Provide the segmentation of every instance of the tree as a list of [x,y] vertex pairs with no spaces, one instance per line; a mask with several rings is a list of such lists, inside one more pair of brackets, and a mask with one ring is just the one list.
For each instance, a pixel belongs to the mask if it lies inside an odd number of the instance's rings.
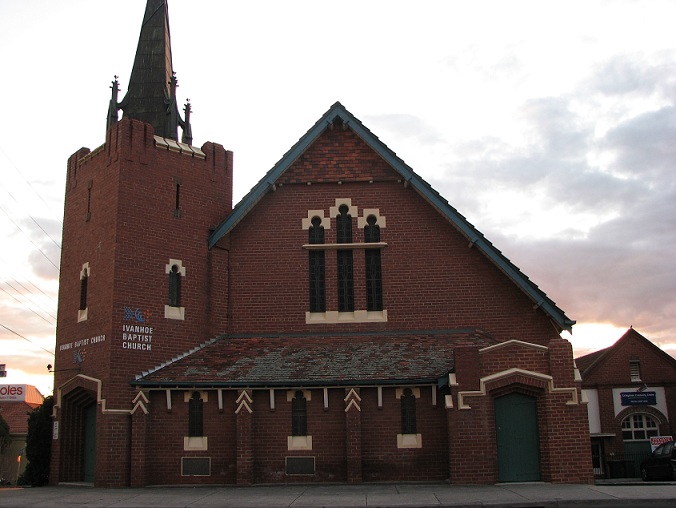
[[9,425],[0,414],[0,483],[4,484],[6,480],[5,480],[3,475],[4,455],[5,450],[11,442]]
[[10,436],[10,431],[9,426],[2,416],[0,414],[0,453],[4,452],[5,448],[9,445],[11,441]]
[[28,414],[28,432],[26,442],[26,456],[28,464],[24,473],[23,483],[31,485],[35,487],[48,484],[51,455],[52,433],[52,422],[53,396],[47,396],[41,405]]

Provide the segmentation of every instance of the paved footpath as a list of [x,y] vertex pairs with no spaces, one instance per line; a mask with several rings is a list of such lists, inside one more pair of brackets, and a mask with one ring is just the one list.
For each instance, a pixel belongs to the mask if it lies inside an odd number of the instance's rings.
[[656,484],[641,484],[554,485],[544,483],[504,484],[485,486],[461,486],[442,483],[426,484],[372,484],[352,486],[344,485],[295,485],[240,487],[161,487],[106,489],[87,487],[67,486],[32,488],[0,488],[0,507],[264,507],[456,507],[461,506],[484,507],[579,507],[601,508],[606,507],[657,508],[676,507],[676,482]]

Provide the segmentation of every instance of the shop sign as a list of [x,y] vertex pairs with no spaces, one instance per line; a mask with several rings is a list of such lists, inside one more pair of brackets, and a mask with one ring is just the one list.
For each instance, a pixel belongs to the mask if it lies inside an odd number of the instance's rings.
[[0,385],[0,401],[25,401],[26,385]]
[[652,391],[646,391],[642,392],[620,392],[622,406],[647,405],[657,405],[656,396],[656,392]]

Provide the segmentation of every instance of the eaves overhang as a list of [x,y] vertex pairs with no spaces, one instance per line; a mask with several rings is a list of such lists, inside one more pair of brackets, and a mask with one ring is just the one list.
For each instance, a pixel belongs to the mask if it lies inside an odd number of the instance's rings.
[[132,381],[130,385],[142,389],[179,389],[200,388],[223,389],[243,389],[247,388],[256,389],[306,388],[326,388],[393,386],[439,385],[439,379],[447,379],[448,373],[438,377],[406,379],[357,380],[282,380],[249,382],[245,381],[202,382],[150,381]]

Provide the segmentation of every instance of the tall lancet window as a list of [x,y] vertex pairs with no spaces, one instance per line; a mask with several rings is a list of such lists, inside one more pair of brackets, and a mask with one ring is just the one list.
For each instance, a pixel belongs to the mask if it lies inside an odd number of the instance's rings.
[[416,398],[411,389],[409,388],[404,389],[400,399],[401,403],[401,434],[417,434],[416,417]]
[[169,282],[168,286],[169,290],[168,299],[168,305],[171,307],[180,307],[181,287],[181,275],[179,267],[175,264],[171,268],[169,274]]
[[189,422],[188,437],[203,437],[203,400],[199,391],[194,391],[189,401]]
[[292,400],[292,436],[307,436],[307,401],[302,391],[298,390]]
[[84,311],[87,307],[88,280],[89,278],[88,269],[84,267],[80,282],[80,301],[79,310]]
[[[354,287],[353,264],[353,253],[351,249],[338,249],[337,254],[338,278],[338,294],[339,312],[350,312],[354,311]],[[352,219],[347,205],[343,204],[339,207],[339,214],[336,218],[337,234],[337,243],[343,243],[347,244],[352,243]]]
[[167,277],[167,302],[165,305],[165,318],[180,320],[185,320],[185,309],[182,294],[183,279],[186,275],[186,269],[181,260],[175,259],[170,259],[168,264],[165,265],[165,273]]
[[[372,249],[365,250],[365,258],[366,264],[365,271],[366,279],[367,311],[379,311],[383,310],[382,280],[381,259],[381,253],[380,249]],[[377,223],[377,219],[375,215],[369,215],[367,218],[367,224],[364,228],[364,239],[365,243],[375,243],[380,242],[380,227]]]
[[91,274],[90,271],[89,264],[88,262],[83,264],[80,273],[80,297],[78,313],[78,322],[86,321],[88,317],[88,281]]
[[[310,312],[325,312],[326,308],[325,287],[325,252],[322,250],[309,250],[309,268]],[[324,229],[320,216],[314,216],[311,221],[311,226],[309,229],[309,244],[324,244]]]

